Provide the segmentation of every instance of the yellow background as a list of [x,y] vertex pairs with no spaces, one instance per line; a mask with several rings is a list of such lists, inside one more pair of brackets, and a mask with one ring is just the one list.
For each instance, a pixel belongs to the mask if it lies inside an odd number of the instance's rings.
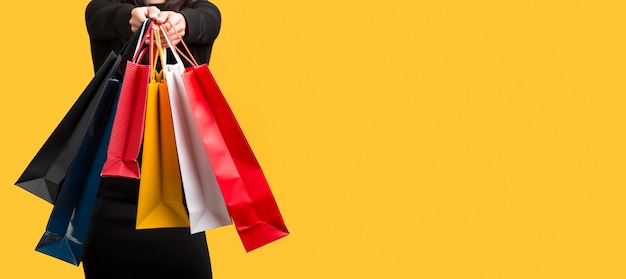
[[[264,170],[292,235],[246,255],[232,226],[207,232],[215,277],[222,279],[249,278],[295,279],[300,278],[626,278],[626,54],[626,2],[614,0],[438,1],[214,1],[223,12],[223,27],[210,64]],[[0,122],[0,278],[83,278],[81,269],[34,251],[52,207],[12,184],[93,75],[83,15],[84,1],[9,1],[3,4]]]

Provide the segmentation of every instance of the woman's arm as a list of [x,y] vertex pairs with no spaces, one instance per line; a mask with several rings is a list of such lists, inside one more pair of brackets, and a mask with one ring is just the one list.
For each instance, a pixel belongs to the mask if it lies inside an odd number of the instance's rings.
[[85,18],[86,20],[87,30],[91,39],[100,40],[123,39],[127,39],[132,36],[132,32],[129,23],[131,16],[131,12],[135,7],[131,4],[120,4],[119,1],[109,0],[93,0],[86,6]]
[[193,1],[189,7],[182,10],[179,12],[185,17],[186,23],[186,30],[183,39],[186,43],[193,44],[203,44],[208,45],[212,44],[219,34],[221,23],[221,15],[218,8],[213,4],[207,1]]
[[[92,0],[87,6],[85,16],[86,20],[87,30],[91,38],[96,40],[127,39],[132,36],[132,31],[129,25],[129,21],[131,17],[131,12],[135,7],[131,4],[120,4],[119,1],[111,0]],[[193,1],[190,6],[179,12],[184,16],[186,23],[186,30],[183,37],[186,43],[195,44],[212,44],[219,34],[221,22],[221,15],[218,8],[213,4],[207,1]]]

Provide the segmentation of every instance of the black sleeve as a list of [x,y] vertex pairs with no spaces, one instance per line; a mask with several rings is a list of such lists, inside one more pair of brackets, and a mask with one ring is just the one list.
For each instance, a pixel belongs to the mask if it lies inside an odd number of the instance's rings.
[[194,44],[203,44],[208,45],[213,44],[213,42],[217,37],[219,33],[221,24],[221,15],[218,8],[213,4],[207,1],[193,1],[189,7],[182,10],[179,12],[185,17],[187,28],[183,39],[185,43]]
[[91,39],[98,40],[127,39],[131,37],[132,33],[129,22],[131,15],[131,10],[135,8],[133,4],[122,4],[118,1],[112,0],[91,0],[86,8],[85,17],[88,32]]

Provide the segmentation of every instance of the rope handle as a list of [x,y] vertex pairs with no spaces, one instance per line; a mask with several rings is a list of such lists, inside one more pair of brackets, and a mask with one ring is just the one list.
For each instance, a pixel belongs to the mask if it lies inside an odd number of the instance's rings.
[[168,34],[164,32],[166,38],[170,47],[180,54],[183,58],[193,66],[196,67],[199,65],[188,48],[179,32],[175,29],[174,30],[178,38],[186,51],[187,55],[183,52],[176,46],[171,44],[171,39]]
[[151,58],[152,64],[152,80],[156,80],[156,76],[160,73],[157,70],[157,64],[159,59],[161,62],[161,67],[164,68],[167,62],[167,55],[166,51],[163,47],[161,40],[160,33],[163,28],[159,25],[155,25],[153,28],[152,36],[155,40],[153,41],[156,46],[156,53],[152,59]]
[[144,54],[145,54],[143,49],[142,51],[144,40],[151,30],[154,24],[155,23],[146,24],[150,21],[146,20],[142,25],[140,33],[141,34],[143,35],[139,36],[132,60],[135,63],[140,60],[137,59],[142,59]]
[[[184,69],[184,66],[181,60],[177,50],[175,47],[176,46],[172,47],[173,45],[170,38],[165,29],[166,28],[160,28],[160,29],[163,34],[163,36],[168,44],[173,49],[172,52],[176,61],[177,65],[181,66],[181,70]],[[188,57],[184,56],[184,54],[180,54],[191,64],[193,64],[193,63]],[[164,52],[166,52],[165,49]]]

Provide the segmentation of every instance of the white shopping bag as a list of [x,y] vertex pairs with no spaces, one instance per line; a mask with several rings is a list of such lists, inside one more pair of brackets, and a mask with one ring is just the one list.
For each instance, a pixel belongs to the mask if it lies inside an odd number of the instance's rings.
[[[192,234],[210,229],[233,224],[222,194],[203,144],[200,133],[194,119],[193,114],[182,79],[182,74],[184,70],[184,65],[176,51],[172,51],[177,64],[169,64],[164,67],[164,71],[167,82],[171,107],[175,138],[187,208],[189,212],[190,228]],[[168,38],[168,45],[172,45]]]

